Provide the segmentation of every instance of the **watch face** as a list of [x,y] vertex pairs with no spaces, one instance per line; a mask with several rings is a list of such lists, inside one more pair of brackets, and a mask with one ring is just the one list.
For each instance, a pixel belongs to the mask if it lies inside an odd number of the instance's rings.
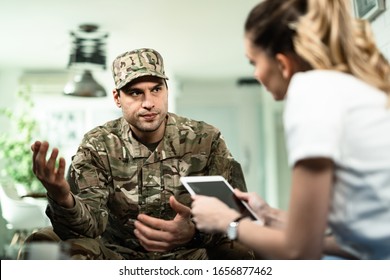
[[238,223],[236,222],[231,222],[228,227],[227,230],[227,235],[230,240],[236,240],[237,238],[237,229]]

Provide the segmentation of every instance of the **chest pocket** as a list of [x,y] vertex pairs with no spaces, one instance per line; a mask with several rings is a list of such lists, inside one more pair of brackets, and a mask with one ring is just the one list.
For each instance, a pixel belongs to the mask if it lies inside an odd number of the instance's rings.
[[120,162],[120,164],[112,165],[111,169],[113,188],[110,194],[109,203],[109,207],[112,214],[119,218],[134,218],[138,215],[139,211],[138,202],[138,174],[140,173],[140,169],[137,163]]

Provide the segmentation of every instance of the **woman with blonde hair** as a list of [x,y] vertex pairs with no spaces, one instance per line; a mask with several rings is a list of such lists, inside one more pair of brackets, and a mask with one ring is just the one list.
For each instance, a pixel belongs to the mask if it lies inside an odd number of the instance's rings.
[[[348,0],[265,0],[253,8],[245,22],[245,44],[246,54],[254,69],[254,75],[276,100],[285,100],[284,123],[289,162],[292,169],[292,179],[290,204],[282,227],[275,228],[266,218],[266,227],[245,218],[239,217],[238,213],[215,198],[202,196],[193,196],[192,213],[198,229],[209,232],[228,232],[231,237],[248,246],[264,257],[275,259],[320,259],[331,243],[324,242],[324,233],[329,226],[337,243],[338,248],[355,258],[364,259],[390,259],[390,111],[389,107],[390,85],[390,65],[375,46],[368,22],[353,19]],[[260,215],[276,211],[265,205],[257,195],[236,191],[237,196],[245,201]]]

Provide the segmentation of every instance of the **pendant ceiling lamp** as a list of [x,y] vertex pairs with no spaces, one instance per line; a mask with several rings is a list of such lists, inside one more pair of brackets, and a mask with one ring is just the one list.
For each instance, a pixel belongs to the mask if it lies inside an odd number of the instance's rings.
[[105,89],[94,79],[90,70],[85,70],[80,74],[75,74],[72,80],[65,85],[64,90],[64,94],[67,95],[77,96],[84,97],[103,97],[107,95]]
[[106,70],[106,57],[105,50],[107,33],[98,32],[98,26],[91,24],[85,24],[80,26],[78,31],[70,33],[72,38],[72,47],[68,65],[72,75],[71,79],[65,86],[63,92],[66,95],[70,96],[93,97],[103,97],[107,95],[105,89],[93,78],[92,71],[93,69],[98,70]]

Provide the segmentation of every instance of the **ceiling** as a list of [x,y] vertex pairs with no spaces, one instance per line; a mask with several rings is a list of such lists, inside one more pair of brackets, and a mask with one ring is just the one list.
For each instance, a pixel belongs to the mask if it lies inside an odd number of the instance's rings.
[[90,23],[98,25],[100,31],[108,33],[107,46],[107,66],[119,54],[125,51],[141,47],[151,47],[157,49],[165,59],[166,71],[180,78],[210,79],[221,78],[235,78],[252,75],[252,69],[246,59],[243,46],[243,26],[246,16],[250,10],[259,0],[103,0],[16,0],[10,1],[0,0],[0,33],[2,37],[0,47],[0,71],[10,69],[21,69],[30,71],[55,70],[66,69],[69,57],[71,44],[70,32],[77,30],[81,24]]

